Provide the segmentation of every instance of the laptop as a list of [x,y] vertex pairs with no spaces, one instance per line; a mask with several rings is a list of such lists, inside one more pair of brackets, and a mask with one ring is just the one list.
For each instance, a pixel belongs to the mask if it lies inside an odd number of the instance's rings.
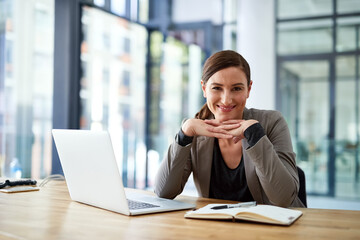
[[187,209],[195,208],[195,205],[175,200],[171,200],[157,197],[153,195],[143,194],[133,190],[124,188],[113,149],[111,139],[109,133],[105,131],[75,130],[53,129],[52,132],[68,188],[71,199],[78,202],[90,205],[126,215],[136,215]]

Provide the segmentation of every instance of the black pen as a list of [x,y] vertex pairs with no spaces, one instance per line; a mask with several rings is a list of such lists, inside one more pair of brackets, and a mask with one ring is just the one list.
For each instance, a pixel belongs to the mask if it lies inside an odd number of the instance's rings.
[[235,208],[248,207],[253,206],[257,206],[256,201],[252,201],[250,202],[246,202],[234,204],[229,204],[216,206],[211,208],[211,209],[216,210],[222,209]]

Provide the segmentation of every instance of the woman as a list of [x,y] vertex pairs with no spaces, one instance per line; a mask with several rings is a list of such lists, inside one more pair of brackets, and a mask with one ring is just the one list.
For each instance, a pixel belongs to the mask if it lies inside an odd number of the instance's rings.
[[155,192],[159,197],[173,198],[181,193],[192,171],[197,190],[200,196],[214,198],[241,201],[250,201],[254,200],[261,204],[270,204],[285,207],[305,207],[298,197],[299,181],[289,132],[286,122],[279,112],[253,109],[249,109],[245,107],[252,85],[249,65],[241,55],[230,50],[217,52],[205,62],[201,82],[203,94],[207,101],[200,111],[196,114],[195,118],[184,121],[174,141],[170,146],[157,174],[155,188]]

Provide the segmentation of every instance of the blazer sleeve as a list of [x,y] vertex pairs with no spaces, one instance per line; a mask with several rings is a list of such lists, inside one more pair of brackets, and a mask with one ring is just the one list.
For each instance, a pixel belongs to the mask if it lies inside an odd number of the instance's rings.
[[254,146],[245,150],[247,155],[255,165],[255,170],[262,188],[271,204],[284,207],[289,207],[297,196],[299,186],[299,182],[295,160],[295,154],[293,151],[289,130],[286,121],[279,112],[273,111],[271,117],[265,117],[266,121],[262,123],[266,133]]
[[191,158],[191,149],[192,143],[185,146],[180,145],[175,141],[169,146],[167,154],[164,158],[160,166],[156,176],[155,183],[155,193],[160,197],[164,198],[173,199],[182,192],[188,178],[192,171]]

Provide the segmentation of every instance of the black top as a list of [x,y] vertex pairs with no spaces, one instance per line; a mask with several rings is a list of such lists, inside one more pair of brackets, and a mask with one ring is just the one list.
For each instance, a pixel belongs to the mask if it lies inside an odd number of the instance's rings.
[[243,202],[250,201],[254,200],[249,190],[246,179],[244,163],[243,158],[241,160],[239,165],[234,169],[230,169],[226,164],[223,159],[219,145],[218,140],[219,139],[215,139],[214,146],[213,159],[211,177],[210,182],[209,197],[211,198],[231,200]]

